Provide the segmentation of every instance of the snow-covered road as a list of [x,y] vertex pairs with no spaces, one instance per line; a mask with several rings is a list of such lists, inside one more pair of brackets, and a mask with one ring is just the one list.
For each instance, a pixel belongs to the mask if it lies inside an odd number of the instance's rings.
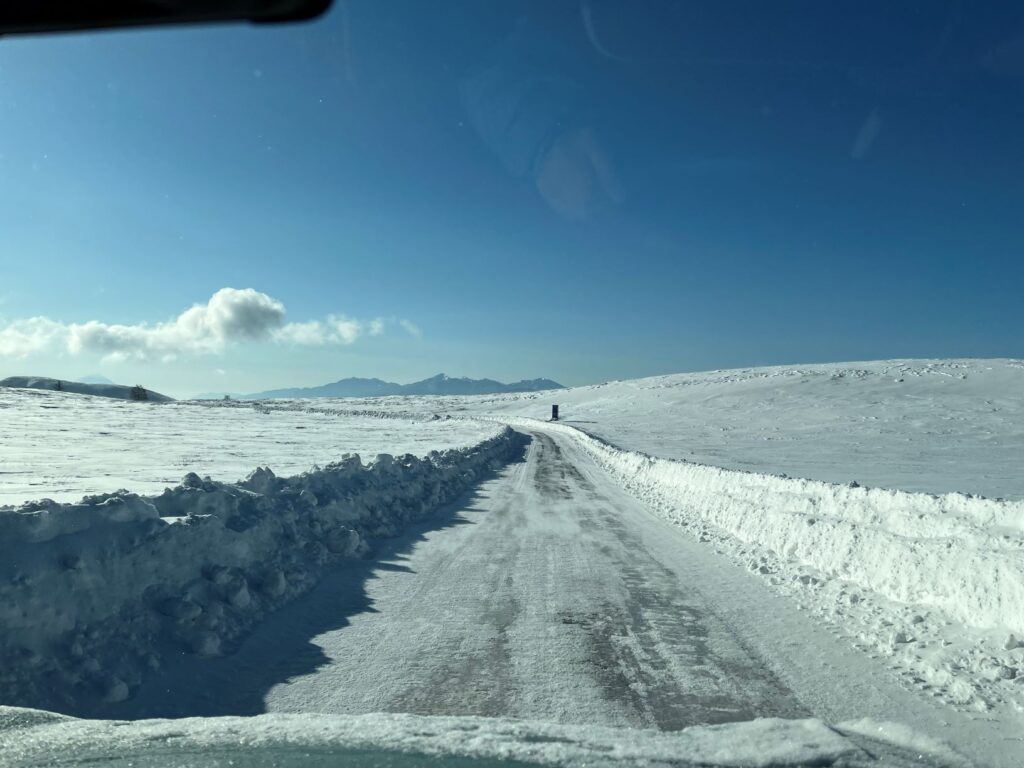
[[882,660],[869,658],[723,556],[656,517],[629,495],[572,438],[554,431],[531,429],[533,439],[522,461],[512,463],[460,501],[381,547],[370,560],[345,563],[306,595],[274,613],[230,656],[170,664],[133,699],[104,710],[104,717],[252,715],[264,712],[346,714],[389,712],[423,715],[478,715],[593,726],[641,726],[666,730],[764,717],[817,717],[834,724],[864,718],[908,724],[917,732],[983,756],[986,765],[1014,765],[1016,747],[997,724],[962,716],[904,687]]
[[311,593],[278,611],[232,655],[215,661],[184,658],[142,689],[138,698],[104,714],[119,716],[253,714],[264,711],[338,713],[403,712],[412,714],[506,716],[558,722],[679,729],[694,724],[747,720],[759,716],[798,717],[808,714],[789,691],[715,615],[699,584],[680,571],[673,541],[681,535],[645,511],[567,437],[537,432],[521,462],[514,462],[460,503],[384,546],[372,560],[347,563],[326,577]]
[[491,483],[446,528],[428,533],[426,544],[392,560],[367,587],[373,610],[352,617],[350,626],[316,637],[328,662],[320,669],[272,687],[265,701],[270,711],[353,713],[386,711],[422,714],[468,714],[677,729],[696,724],[750,719],[757,716],[796,717],[807,713],[789,692],[718,620],[697,584],[687,584],[654,543],[666,529],[606,479],[568,440],[537,434],[523,463],[513,464],[499,480]]

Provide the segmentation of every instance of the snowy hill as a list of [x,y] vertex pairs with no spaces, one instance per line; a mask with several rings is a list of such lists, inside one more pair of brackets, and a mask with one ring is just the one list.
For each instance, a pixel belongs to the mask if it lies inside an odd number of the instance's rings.
[[348,378],[317,387],[280,389],[261,392],[245,396],[249,399],[336,397],[349,398],[424,395],[461,395],[530,392],[564,388],[559,384],[549,379],[524,380],[508,384],[489,379],[454,378],[442,373],[424,380],[403,385],[374,378]]
[[[134,387],[114,384],[77,382],[40,377],[15,376],[0,380],[0,387],[39,389],[44,390],[59,391],[125,400],[141,399],[133,396]],[[145,400],[151,402],[170,402],[174,399],[167,396],[151,390],[145,390]]]
[[[459,398],[422,404],[428,410],[443,408],[452,413],[549,418],[552,403],[559,403],[562,420],[621,447],[666,458],[683,459],[724,468],[931,493],[964,492],[995,498],[1024,498],[1024,475],[1020,471],[1020,457],[1024,456],[1024,361],[1001,359],[964,359],[960,360],[904,360],[766,367],[679,374],[577,387],[554,392]],[[384,409],[400,407],[386,400],[365,405]]]

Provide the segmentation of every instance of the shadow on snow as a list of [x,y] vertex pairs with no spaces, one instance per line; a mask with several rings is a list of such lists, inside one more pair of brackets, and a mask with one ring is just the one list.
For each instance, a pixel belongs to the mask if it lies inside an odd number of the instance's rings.
[[167,656],[161,669],[148,675],[132,700],[114,704],[80,702],[79,706],[62,708],[61,712],[75,716],[126,719],[264,714],[266,695],[272,687],[314,672],[332,661],[314,641],[318,635],[347,627],[352,616],[376,611],[365,587],[381,570],[414,573],[405,563],[409,553],[432,532],[470,523],[459,513],[472,509],[484,495],[482,486],[524,459],[529,440],[525,436],[514,459],[499,470],[482,476],[475,485],[453,502],[441,507],[394,538],[377,540],[374,550],[366,559],[344,561],[324,571],[318,584],[304,595],[268,615],[229,655],[208,660],[181,653],[178,657]]

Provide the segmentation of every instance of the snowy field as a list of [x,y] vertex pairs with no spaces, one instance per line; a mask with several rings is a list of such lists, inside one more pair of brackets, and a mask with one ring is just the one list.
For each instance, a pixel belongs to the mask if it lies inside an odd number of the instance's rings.
[[1024,360],[949,360],[945,361],[895,361],[740,369],[629,380],[552,392],[460,397],[401,397],[291,401],[174,403],[151,406],[52,392],[0,388],[0,506],[45,496],[62,502],[121,488],[151,494],[177,482],[188,471],[226,481],[240,479],[257,466],[270,466],[278,475],[293,474],[352,452],[371,459],[377,452],[423,455],[433,449],[470,446],[494,433],[477,421],[434,419],[435,414],[458,416],[495,415],[547,419],[551,403],[559,402],[564,421],[625,449],[731,469],[929,493],[962,492],[994,498],[1024,499],[1020,457],[1024,455]]
[[0,387],[0,507],[43,498],[69,502],[87,495],[124,489],[150,495],[176,484],[189,472],[227,482],[242,479],[259,466],[270,466],[278,476],[292,475],[339,459],[346,453],[357,453],[368,461],[379,453],[426,455],[429,451],[470,446],[496,434],[497,427],[464,420],[436,420],[423,409],[411,419],[381,418],[371,415],[318,411],[287,403],[140,403],[67,393]]
[[666,458],[684,459],[719,467],[841,483],[933,493],[960,492],[995,498],[1024,498],[1024,360],[911,360],[756,368],[673,375],[609,383],[550,392],[433,399],[395,398],[343,402],[388,410],[420,409],[455,414],[494,414],[547,419],[551,403],[559,403],[563,420],[624,448]]

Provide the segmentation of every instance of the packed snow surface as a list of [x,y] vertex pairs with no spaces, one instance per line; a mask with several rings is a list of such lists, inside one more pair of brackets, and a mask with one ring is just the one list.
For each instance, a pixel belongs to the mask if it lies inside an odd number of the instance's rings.
[[224,481],[241,479],[258,466],[268,466],[279,475],[293,474],[334,461],[349,452],[372,458],[378,453],[425,455],[433,450],[467,447],[496,434],[498,427],[473,421],[434,419],[432,413],[422,411],[407,419],[381,419],[377,413],[316,410],[300,403],[177,402],[156,404],[100,398],[60,392],[0,387],[0,506],[43,498],[74,502],[86,495],[124,490],[150,495],[178,482],[188,472]]
[[[754,368],[680,374],[579,387],[553,392],[419,400],[421,409],[466,414],[490,413],[547,419],[553,403],[561,405],[561,418],[622,448],[667,458],[682,459],[725,468],[911,491],[936,493],[961,492],[996,498],[1024,498],[1024,360],[904,360]],[[411,409],[410,399],[388,398],[360,403],[386,410]]]

